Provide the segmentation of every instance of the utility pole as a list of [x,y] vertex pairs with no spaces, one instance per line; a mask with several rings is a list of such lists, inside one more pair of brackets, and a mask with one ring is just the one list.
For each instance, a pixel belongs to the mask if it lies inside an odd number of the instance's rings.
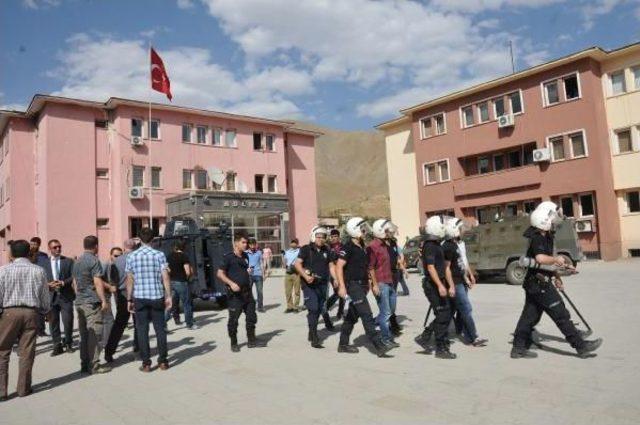
[[512,73],[515,73],[515,66],[513,50],[513,44],[512,40],[509,40],[509,44],[511,60],[512,69]]

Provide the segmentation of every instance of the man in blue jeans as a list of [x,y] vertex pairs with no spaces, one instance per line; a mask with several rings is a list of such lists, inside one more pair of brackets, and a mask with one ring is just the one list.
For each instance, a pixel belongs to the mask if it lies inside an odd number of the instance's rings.
[[165,255],[160,251],[153,249],[148,244],[154,239],[154,233],[152,229],[145,227],[140,230],[141,247],[129,254],[126,259],[125,271],[127,275],[127,299],[129,312],[135,314],[136,328],[142,365],[139,369],[143,372],[151,372],[150,348],[149,339],[149,324],[152,323],[155,330],[158,350],[158,366],[160,370],[167,370],[169,366],[168,361],[167,336],[165,326],[165,312],[171,310],[172,302],[168,265]]
[[264,296],[263,298],[264,266],[264,259],[262,251],[258,248],[256,240],[254,238],[250,238],[248,244],[249,248],[246,252],[247,256],[248,254],[250,273],[252,286],[255,286],[256,290],[257,310],[263,314],[265,311],[263,303]]
[[[187,329],[194,330],[199,328],[194,322],[192,302],[189,284],[189,280],[192,274],[192,270],[187,256],[184,252],[186,244],[184,240],[179,240],[175,242],[173,252],[170,253],[167,259],[169,267],[169,275],[171,283],[172,298],[172,302],[177,304],[173,306],[179,319],[179,303],[182,303]],[[170,311],[165,314],[165,320],[169,321],[172,315]]]
[[445,221],[445,229],[446,239],[442,244],[445,260],[447,266],[446,273],[446,278],[450,286],[455,286],[455,295],[454,304],[462,324],[462,332],[465,342],[476,347],[484,347],[488,340],[479,338],[472,314],[472,307],[467,293],[469,288],[475,286],[475,279],[469,269],[466,259],[466,252],[464,257],[461,255],[459,243],[464,243],[461,239],[464,227],[464,223],[461,219],[450,217]]

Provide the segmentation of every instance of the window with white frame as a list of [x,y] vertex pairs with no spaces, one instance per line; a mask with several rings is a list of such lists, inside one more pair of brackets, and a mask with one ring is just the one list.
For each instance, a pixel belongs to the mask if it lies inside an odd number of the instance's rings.
[[574,211],[573,201],[573,197],[571,196],[567,196],[569,197],[562,197],[560,200],[560,205],[562,209],[564,216],[572,218],[575,216]]
[[508,96],[510,104],[511,113],[515,114],[522,113],[523,111],[523,105],[522,101],[521,92],[519,91],[515,91],[517,92],[510,93]]
[[501,116],[505,115],[506,111],[505,106],[504,97],[500,97],[493,100],[494,111],[495,117],[496,119]]
[[271,134],[267,134],[265,139],[266,149],[266,150],[271,152],[275,152],[275,135]]
[[569,138],[571,149],[571,154],[572,158],[579,158],[587,156],[587,149],[586,145],[583,130],[575,133],[569,134]]
[[183,189],[191,189],[193,186],[193,170],[183,169],[182,185]]
[[433,116],[435,124],[436,135],[440,135],[445,133],[446,131],[446,126],[444,113],[443,113]]
[[207,142],[207,136],[208,128],[205,126],[198,126],[196,127],[197,143],[200,144],[206,144]]
[[262,193],[264,192],[263,183],[264,179],[264,175],[260,174],[258,174],[254,176],[254,189],[256,193]]
[[270,193],[276,193],[277,191],[277,185],[276,176],[268,176],[267,181],[267,191]]
[[229,191],[235,191],[237,190],[236,183],[236,172],[232,171],[228,171],[226,175],[225,186],[226,190]]
[[634,83],[634,87],[636,90],[640,90],[640,66],[637,66],[632,68],[632,72]]
[[152,167],[151,170],[151,184],[152,188],[161,188],[161,167]]
[[443,182],[448,181],[450,180],[449,165],[448,160],[446,160],[438,163],[439,170],[440,176],[440,181]]
[[425,164],[424,167],[424,175],[426,183],[427,184],[434,184],[438,182],[437,177],[437,171],[435,162],[430,164]]
[[583,194],[579,195],[580,215],[582,217],[593,217],[595,214],[595,209],[593,197],[592,193]]
[[570,100],[580,98],[581,94],[580,93],[580,88],[579,86],[578,73],[563,77],[563,84],[565,96],[565,100]]
[[196,189],[202,190],[206,190],[208,185],[208,178],[207,171],[205,170],[195,170],[195,177]]
[[557,136],[549,139],[549,144],[551,153],[552,161],[560,161],[565,159],[564,140],[564,136]]
[[625,72],[622,70],[610,74],[611,94],[614,95],[620,94],[626,92]]
[[184,123],[182,125],[182,142],[191,143],[192,139],[192,124]]
[[429,118],[424,118],[420,120],[420,122],[421,138],[427,138],[432,136],[432,122],[431,117],[427,117]]
[[557,81],[556,80],[545,83],[543,86],[545,102],[545,106],[553,105],[560,101]]
[[96,176],[97,178],[106,179],[108,178],[108,169],[99,168],[97,169],[96,170]]
[[615,132],[617,147],[617,153],[625,153],[633,151],[633,147],[632,140],[631,129],[626,129],[622,130],[619,130]]
[[150,139],[155,140],[159,140],[160,138],[160,121],[153,118],[150,122],[149,128],[150,134],[148,135]]
[[640,191],[636,190],[634,191],[630,191],[626,192],[625,197],[627,209],[627,213],[640,213]]
[[462,111],[463,123],[464,127],[469,127],[474,125],[474,119],[473,106],[468,106],[462,109]]
[[478,160],[478,173],[481,174],[485,174],[490,172],[489,162],[489,158],[487,157],[479,157]]
[[261,132],[254,132],[253,135],[253,149],[257,151],[259,151],[263,149],[263,136]]
[[225,132],[225,145],[228,147],[236,147],[236,142],[237,144],[236,137],[236,130],[234,129],[227,129]]
[[137,187],[135,186],[140,186],[140,187],[144,186],[144,175],[145,167],[143,166],[133,166],[132,169],[132,186]]
[[219,128],[214,128],[213,131],[213,137],[212,144],[215,146],[221,146],[222,142],[222,130]]
[[143,129],[143,120],[139,118],[132,118],[131,121],[131,136],[134,137],[142,137]]
[[446,182],[450,180],[450,176],[449,163],[448,159],[446,159],[424,164],[423,167],[423,176],[425,184],[433,184],[442,182]]
[[488,102],[482,102],[477,105],[478,112],[479,118],[479,122],[482,123],[488,122],[490,120],[489,107]]

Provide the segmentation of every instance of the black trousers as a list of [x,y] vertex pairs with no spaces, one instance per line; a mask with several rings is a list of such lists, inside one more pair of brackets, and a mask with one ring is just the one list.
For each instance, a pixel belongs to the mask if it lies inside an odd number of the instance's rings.
[[[54,346],[57,346],[62,344],[71,345],[73,341],[73,333],[74,311],[73,301],[69,301],[57,295],[57,298],[51,308],[51,312],[49,326]],[[64,327],[64,342],[62,339],[60,326],[61,322]]]
[[154,328],[156,336],[158,356],[158,363],[163,363],[167,362],[168,353],[167,340],[167,335],[165,329],[165,309],[164,298],[158,299],[135,299],[135,311],[136,331],[139,340],[140,354],[143,365],[151,365],[150,352],[149,325],[152,324]]
[[429,281],[423,280],[423,290],[434,312],[434,318],[432,322],[429,326],[433,330],[435,337],[437,349],[445,349],[448,345],[448,327],[453,315],[453,310],[451,304],[451,300],[448,296],[442,297],[439,293],[437,287]]
[[[131,315],[128,310],[127,299],[125,295],[118,291],[115,296],[116,306],[116,313],[113,325],[110,332],[107,344],[105,348],[105,355],[113,356],[116,351],[120,341],[129,321],[130,315]],[[138,351],[138,338],[134,319],[134,336],[133,345],[134,351]]]
[[245,316],[247,334],[255,333],[256,323],[257,325],[256,303],[252,293],[248,292],[249,293],[230,293],[228,299],[228,311],[229,315],[227,327],[228,329],[228,335],[233,338],[237,337],[238,322],[241,314],[244,312]]
[[338,303],[338,313],[337,311],[338,316],[343,316],[344,311],[345,301],[343,298],[339,297],[337,288],[333,288],[333,286],[332,285],[333,290],[333,294],[327,299],[326,306],[327,311],[329,311],[337,301]]
[[531,336],[533,328],[540,320],[543,313],[546,313],[553,321],[573,348],[580,348],[584,343],[584,341],[570,318],[570,314],[565,305],[559,293],[551,282],[540,282],[534,277],[526,279],[523,288],[525,292],[525,304],[514,333],[514,339],[513,344],[515,348],[523,349],[529,347],[531,343]]
[[307,318],[309,330],[313,331],[317,330],[318,322],[326,301],[327,287],[327,282],[320,282],[309,285],[305,283],[301,285],[304,297],[304,303],[307,309]]
[[368,303],[366,290],[362,287],[360,282],[357,281],[347,282],[347,292],[351,300],[341,328],[340,340],[339,345],[349,345],[350,336],[357,321],[361,319],[366,334],[372,343],[378,344],[380,339],[379,335],[377,335],[375,323],[369,303]]

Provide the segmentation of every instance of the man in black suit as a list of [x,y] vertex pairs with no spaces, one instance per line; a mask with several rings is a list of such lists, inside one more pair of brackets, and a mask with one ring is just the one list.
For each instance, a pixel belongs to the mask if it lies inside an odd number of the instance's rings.
[[[73,305],[75,294],[72,284],[73,279],[72,275],[73,265],[73,260],[61,255],[62,245],[57,239],[51,239],[48,244],[50,256],[45,259],[38,259],[38,265],[44,268],[47,277],[51,298],[51,310],[49,316],[50,331],[53,343],[53,351],[50,356],[56,356],[62,354],[65,350],[69,353],[74,352],[72,335],[73,331],[74,312]],[[60,320],[64,327],[64,341],[61,337]]]

